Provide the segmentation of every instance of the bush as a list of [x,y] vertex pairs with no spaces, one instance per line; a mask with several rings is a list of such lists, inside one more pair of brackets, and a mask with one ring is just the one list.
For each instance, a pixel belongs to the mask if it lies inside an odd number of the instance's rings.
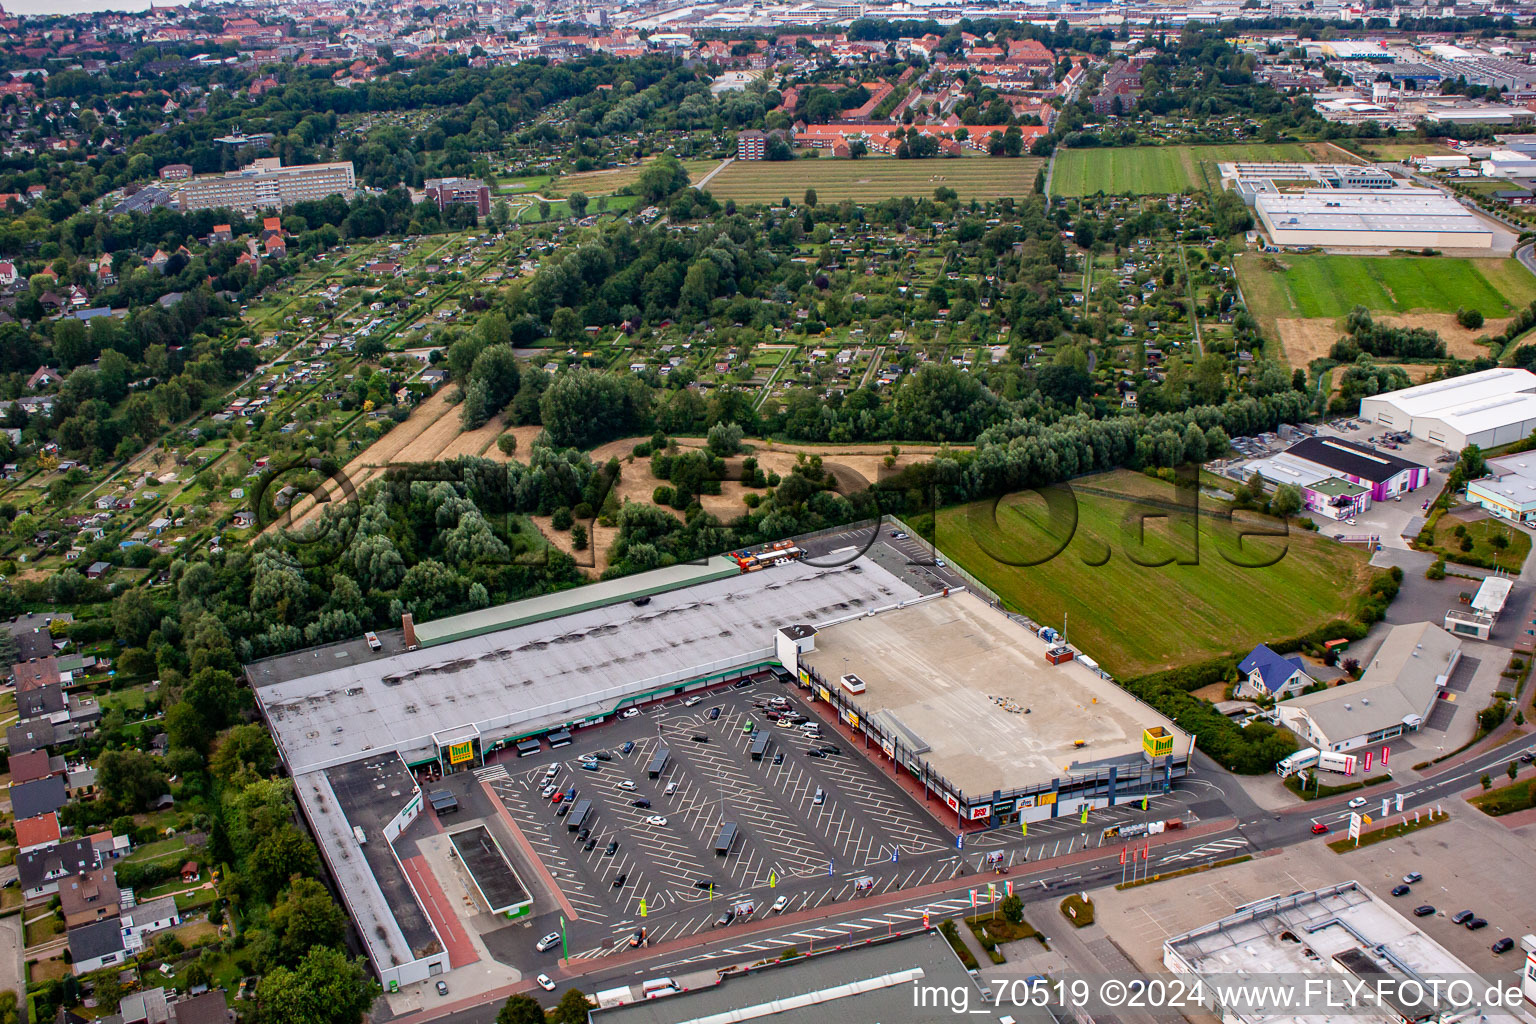
[[571,529],[574,519],[571,508],[563,506],[553,513],[552,520],[552,527],[557,530],[564,531]]
[[501,435],[497,439],[497,447],[502,453],[510,456],[516,452],[518,443],[515,435],[511,433],[506,433]]
[[1484,323],[1483,314],[1476,310],[1461,308],[1456,313],[1457,322],[1463,327],[1469,330],[1475,330],[1482,327]]
[[673,502],[674,494],[673,487],[662,485],[655,488],[653,492],[652,499],[653,503],[659,506],[670,506]]
[[735,422],[727,423],[716,422],[709,430],[707,434],[707,444],[711,452],[720,457],[732,455],[739,451],[743,433],[741,426]]

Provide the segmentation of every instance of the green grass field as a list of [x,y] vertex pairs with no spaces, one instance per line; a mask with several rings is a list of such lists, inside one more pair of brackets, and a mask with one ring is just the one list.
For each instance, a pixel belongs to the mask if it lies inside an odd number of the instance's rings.
[[1463,307],[1477,310],[1487,317],[1502,317],[1536,299],[1536,279],[1514,259],[1469,259],[1438,257],[1364,257],[1318,254],[1267,256],[1246,253],[1236,259],[1238,275],[1249,309],[1262,320],[1278,317],[1341,318],[1358,304],[1375,312],[1404,313],[1415,310],[1450,314]]
[[[1285,538],[1254,537],[1257,531],[1274,529],[1272,520],[1243,526],[1205,515],[1198,516],[1198,536],[1186,513],[1163,519],[1163,506],[1175,500],[1171,485],[1126,471],[1073,480],[1077,511],[1076,531],[1044,527],[1044,504],[1037,494],[1025,494],[943,510],[937,515],[937,547],[1019,611],[1059,629],[1066,615],[1069,640],[1117,677],[1126,678],[1305,633],[1333,619],[1347,617],[1351,601],[1367,582],[1366,555],[1308,532],[1294,531]],[[1198,563],[1155,565],[1171,558]],[[1065,542],[1054,558],[1044,557]]]
[[1235,144],[1211,146],[1170,146],[1119,148],[1058,149],[1050,189],[1054,196],[1086,196],[1098,193],[1159,195],[1220,187],[1216,165],[1223,162],[1291,161],[1304,162],[1315,159],[1303,146],[1296,144]]
[[840,201],[874,202],[897,196],[929,197],[938,187],[952,188],[961,198],[981,200],[1032,195],[1035,178],[1044,161],[1038,158],[992,158],[979,155],[947,159],[904,160],[870,157],[854,160],[822,158],[779,162],[737,161],[713,178],[705,188],[719,201],[732,199],[739,203],[779,203],[785,196],[798,204],[807,188],[815,188],[819,202]]

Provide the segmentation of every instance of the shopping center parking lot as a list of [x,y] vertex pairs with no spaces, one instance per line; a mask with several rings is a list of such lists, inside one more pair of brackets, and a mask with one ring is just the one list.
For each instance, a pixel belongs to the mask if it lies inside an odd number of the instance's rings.
[[[793,909],[847,898],[855,894],[856,880],[881,868],[874,892],[916,883],[891,869],[903,856],[939,852],[954,841],[851,742],[825,727],[819,740],[795,728],[777,728],[755,704],[782,695],[797,713],[817,722],[794,687],[771,681],[713,690],[689,706],[681,697],[645,707],[640,715],[579,732],[573,745],[499,763],[508,774],[488,773],[491,785],[578,914],[569,944],[573,957],[623,946],[639,927],[652,943],[710,929],[725,909],[750,898],[760,917],[781,894]],[[591,833],[584,842],[557,813],[560,806],[541,794],[549,783],[592,803]],[[724,822],[736,823],[739,835],[727,856],[715,853],[715,844]],[[671,752],[667,766],[655,780],[646,770],[661,747]],[[580,768],[581,755],[600,751],[612,758],[591,771]],[[759,762],[748,753],[758,732],[768,735],[768,749]],[[817,759],[806,751],[834,745],[842,751]],[[954,866],[934,863],[931,871],[953,872]],[[646,821],[652,815],[666,818],[665,826]],[[634,807],[635,800],[650,800],[651,807]],[[547,783],[549,766],[559,770]]]

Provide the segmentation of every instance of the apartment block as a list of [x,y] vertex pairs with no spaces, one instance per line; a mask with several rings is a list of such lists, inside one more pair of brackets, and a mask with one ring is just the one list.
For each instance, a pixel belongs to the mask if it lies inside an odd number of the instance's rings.
[[178,193],[179,206],[184,211],[222,208],[252,210],[289,207],[299,202],[321,199],[335,194],[350,199],[355,191],[354,165],[349,161],[329,163],[282,166],[279,158],[260,158],[245,168],[222,175],[196,177],[183,184]]

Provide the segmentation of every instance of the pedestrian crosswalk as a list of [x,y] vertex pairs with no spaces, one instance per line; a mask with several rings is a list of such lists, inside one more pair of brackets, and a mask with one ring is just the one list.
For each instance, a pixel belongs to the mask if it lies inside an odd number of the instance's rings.
[[1242,837],[1232,837],[1215,841],[1192,848],[1181,853],[1164,857],[1159,860],[1158,864],[1190,861],[1204,859],[1221,853],[1238,849],[1247,845],[1247,840]]
[[505,766],[497,764],[474,770],[474,775],[477,780],[484,783],[493,783],[499,781],[510,781],[510,776]]

